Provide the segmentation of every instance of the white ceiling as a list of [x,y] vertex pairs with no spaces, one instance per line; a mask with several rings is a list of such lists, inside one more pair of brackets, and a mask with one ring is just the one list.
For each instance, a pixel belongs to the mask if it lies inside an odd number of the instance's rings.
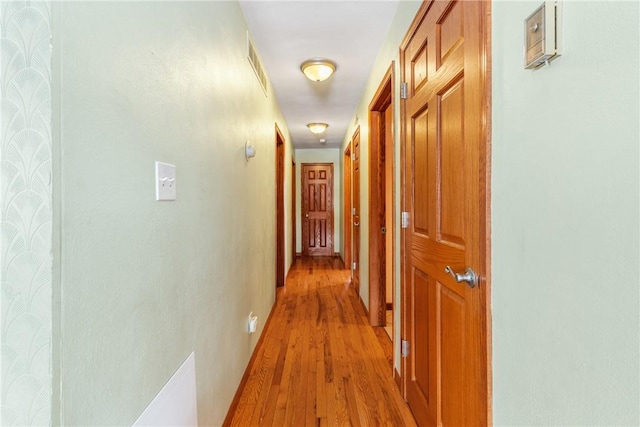
[[[273,1],[269,0],[257,1],[240,0],[255,47],[259,54],[289,129],[294,148],[339,148],[352,118],[373,64],[396,10],[398,0],[370,1]],[[300,64],[306,60],[315,57],[327,58],[337,63],[337,70],[331,78],[323,82],[311,82],[300,71]],[[330,125],[322,136],[313,135],[305,125],[311,122],[325,122]],[[319,138],[326,138],[326,144],[319,144]]]

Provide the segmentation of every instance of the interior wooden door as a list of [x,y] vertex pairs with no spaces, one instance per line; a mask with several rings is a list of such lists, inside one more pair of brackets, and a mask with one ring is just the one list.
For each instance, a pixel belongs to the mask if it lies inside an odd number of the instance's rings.
[[284,139],[277,125],[275,126],[276,140],[276,287],[284,286],[285,274],[285,252],[284,229],[284,214],[285,210],[284,201],[284,186],[285,150]]
[[[386,230],[385,237],[385,309],[393,311],[394,305],[394,234],[394,155],[393,126],[393,109],[391,105],[385,110],[384,116],[385,122],[385,200],[385,226]],[[393,319],[393,312],[390,318]],[[385,325],[387,324],[385,315]]]
[[[407,400],[419,424],[423,426],[480,426],[488,424],[487,307],[486,261],[487,205],[486,138],[490,107],[487,86],[488,60],[486,50],[489,27],[487,23],[489,2],[441,0],[424,3],[401,49],[401,67],[408,94],[403,106],[404,211],[409,213],[410,223],[404,234],[403,282],[404,339],[408,341],[409,353],[402,368]],[[481,279],[474,286],[457,280],[446,271],[449,266],[454,273],[464,273],[467,268],[473,269]]]
[[360,283],[360,194],[360,128],[358,127],[354,133],[352,140],[352,219],[351,223],[352,231],[353,247],[352,258],[353,260],[351,268],[353,285],[357,293],[359,293]]
[[392,241],[393,227],[389,224],[392,219],[393,211],[389,193],[392,189],[392,175],[389,170],[393,163],[393,155],[389,156],[389,149],[393,149],[393,140],[391,136],[393,127],[393,63],[383,78],[369,106],[369,240],[368,244],[369,252],[369,321],[372,326],[385,326],[387,318],[387,284],[391,285],[393,277],[390,271],[393,265],[393,249],[388,243]]
[[302,210],[303,216],[302,220],[303,230],[303,254],[310,256],[333,256],[333,164],[302,164],[303,184]]
[[347,146],[344,153],[343,162],[344,179],[343,184],[343,200],[344,212],[343,216],[344,220],[344,262],[346,267],[350,268],[352,261],[352,234],[351,219],[352,215],[351,182],[351,141]]
[[295,262],[297,253],[296,248],[296,242],[297,238],[296,231],[297,226],[296,217],[296,190],[297,192],[296,183],[296,165],[295,160],[292,156],[291,167],[291,229],[291,256],[293,261]]

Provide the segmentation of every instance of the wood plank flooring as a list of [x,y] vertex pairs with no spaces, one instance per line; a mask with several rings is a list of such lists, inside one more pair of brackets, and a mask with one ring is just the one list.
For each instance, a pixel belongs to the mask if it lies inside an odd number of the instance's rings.
[[358,297],[349,285],[349,273],[338,258],[328,257],[298,258],[289,274],[284,288],[279,289],[276,305],[255,354],[240,396],[228,414],[225,425],[238,426],[416,426],[415,422],[392,377],[389,355],[385,353],[373,328],[368,325],[367,318]]

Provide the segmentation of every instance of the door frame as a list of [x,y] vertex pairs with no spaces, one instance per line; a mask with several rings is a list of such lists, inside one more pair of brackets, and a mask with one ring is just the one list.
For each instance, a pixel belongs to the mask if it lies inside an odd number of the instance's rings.
[[[393,183],[389,190],[386,183],[388,161],[393,167],[393,156],[387,160],[389,152],[385,133],[381,131],[385,125],[385,113],[388,108],[394,109],[393,89],[394,79],[394,62],[392,62],[385,74],[369,105],[369,252],[369,321],[372,326],[384,326],[386,322],[386,283],[387,275],[391,274],[392,287],[396,287],[393,275],[393,265],[395,252],[394,247],[387,247],[387,236],[381,232],[382,227],[387,227],[386,233],[391,233],[393,242],[393,227],[388,227],[387,215],[391,215],[391,224],[393,224],[394,206],[386,207],[386,200],[387,191],[393,192]],[[391,267],[387,265],[386,255],[389,250],[392,255]],[[393,140],[394,130],[392,125],[391,151],[393,155]],[[393,182],[393,172],[391,170],[391,178]]]
[[276,269],[276,287],[280,287],[284,286],[285,274],[285,241],[284,218],[285,213],[284,200],[284,181],[285,167],[284,163],[285,153],[285,140],[276,122],[275,127],[275,163],[276,207],[275,211],[276,219]]
[[344,173],[343,182],[343,198],[344,238],[344,264],[351,272],[352,254],[352,231],[351,227],[352,221],[352,201],[351,196],[352,192],[351,185],[351,141],[349,141],[344,152],[343,161],[343,169]]
[[[480,257],[478,263],[484,270],[484,274],[479,279],[478,286],[482,289],[481,314],[483,318],[484,336],[484,366],[477,366],[485,377],[484,399],[485,403],[486,425],[492,425],[492,370],[491,285],[491,124],[492,117],[491,86],[492,73],[491,68],[491,2],[481,2],[483,9],[483,21],[476,36],[482,43],[482,58],[484,66],[476,78],[480,84],[477,89],[482,92],[483,102],[482,139],[480,143],[478,159],[473,162],[482,171],[479,185],[479,202],[481,223],[479,227]],[[411,255],[410,248],[406,248],[406,233],[403,228],[401,232],[401,301],[401,334],[403,341],[409,334],[409,289],[410,283],[403,279],[408,276],[406,258]],[[404,77],[404,58],[403,53],[431,5],[433,1],[424,1],[419,9],[400,46],[400,59],[401,81],[407,81]],[[405,100],[400,101],[400,121],[401,169],[405,171],[407,162],[406,141],[407,136],[406,127],[407,117]],[[401,175],[401,211],[407,211],[411,201],[411,189],[405,172]],[[406,401],[409,368],[407,358],[402,358],[401,369],[401,391]]]

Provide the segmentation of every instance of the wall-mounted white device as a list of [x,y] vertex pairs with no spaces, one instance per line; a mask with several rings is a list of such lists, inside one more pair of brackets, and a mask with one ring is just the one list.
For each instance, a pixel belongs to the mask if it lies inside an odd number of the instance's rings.
[[524,48],[525,64],[525,69],[536,69],[548,63],[561,55],[561,39],[562,7],[561,0],[553,1],[546,1],[529,16],[525,20],[525,44]]
[[168,164],[155,161],[156,183],[156,201],[169,201],[176,200],[176,169],[175,165]]
[[257,324],[258,318],[257,316],[253,316],[253,312],[251,312],[249,316],[248,326],[248,330],[249,334],[255,333],[257,329]]
[[255,157],[256,153],[256,150],[254,145],[249,144],[248,140],[245,144],[245,157],[248,162],[250,160],[248,159]]

